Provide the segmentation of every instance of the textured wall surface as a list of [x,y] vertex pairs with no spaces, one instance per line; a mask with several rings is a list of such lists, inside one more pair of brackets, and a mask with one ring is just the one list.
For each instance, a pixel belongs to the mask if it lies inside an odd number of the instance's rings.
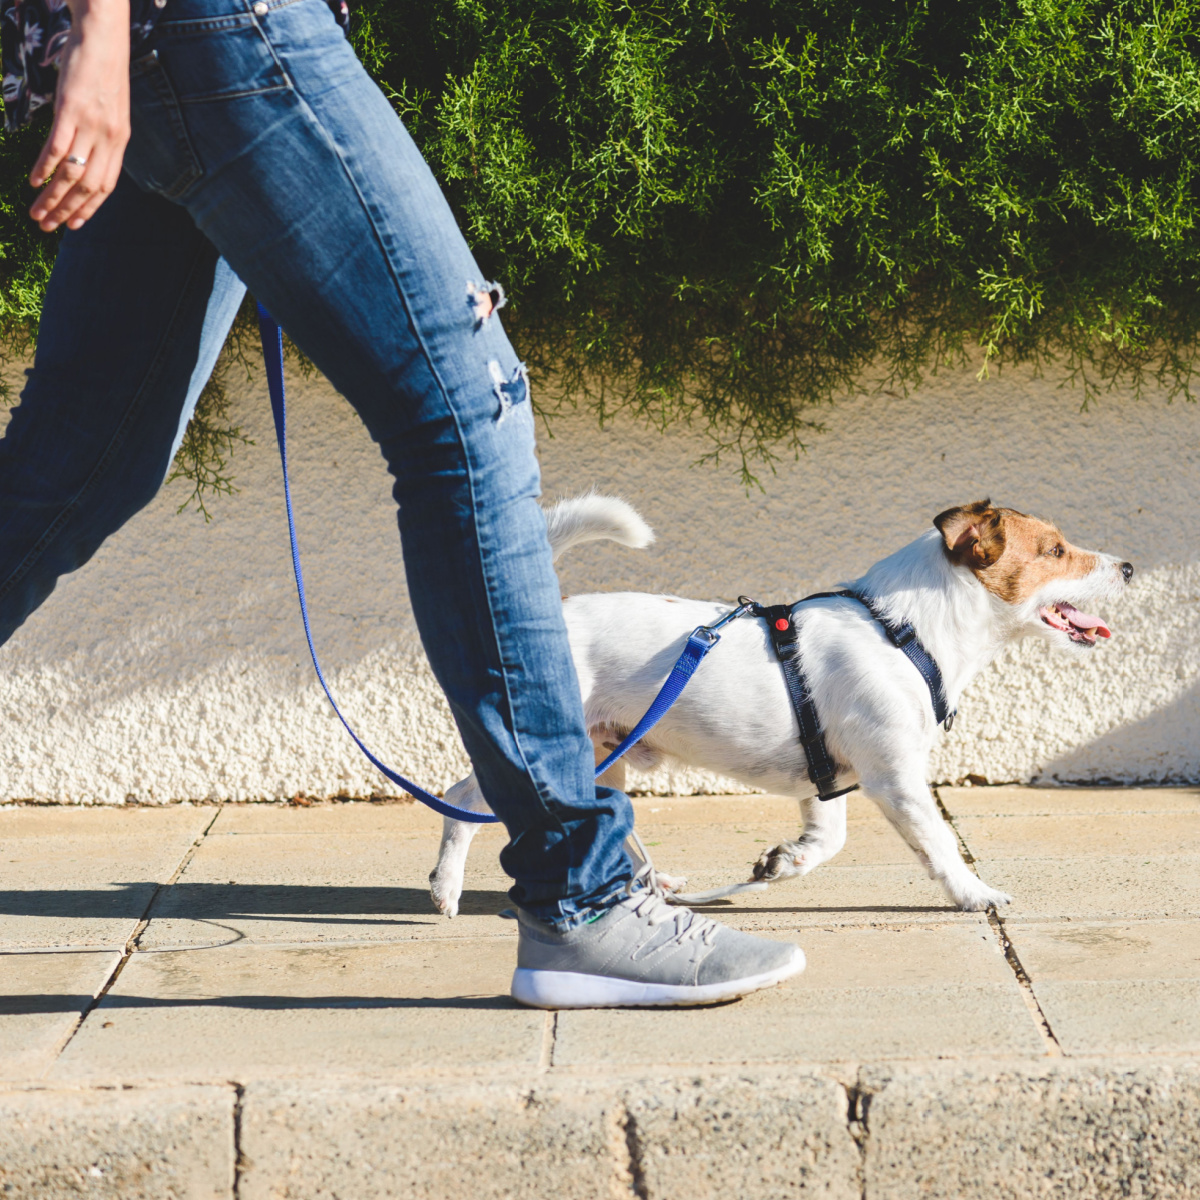
[[[659,533],[658,544],[642,553],[602,544],[581,548],[562,564],[564,591],[654,589],[699,597],[787,600],[847,578],[924,530],[941,508],[983,497],[1057,520],[1072,542],[1129,557],[1139,570],[1125,601],[1105,612],[1116,636],[1083,663],[1053,657],[1040,643],[1015,647],[974,683],[932,763],[933,780],[1196,781],[1200,771],[1200,407],[1113,396],[1081,414],[1078,395],[1015,372],[980,384],[970,372],[945,374],[908,399],[849,400],[826,414],[827,430],[748,497],[728,467],[692,466],[706,444],[686,431],[665,436],[621,420],[601,431],[585,416],[561,418],[541,446],[547,494],[569,495],[594,485],[633,501]],[[252,387],[238,400],[237,417],[257,442],[234,458],[240,495],[216,500],[212,524],[174,511],[186,492],[176,483],[70,578],[0,652],[0,798],[92,803],[384,793],[394,790],[358,755],[320,694],[307,657],[290,575],[280,479],[265,393]],[[292,452],[297,511],[318,647],[340,700],[366,740],[402,771],[438,790],[465,773],[465,755],[422,656],[409,609],[385,469],[355,414],[323,381],[293,381]],[[638,786],[686,791],[730,786],[679,768],[634,781]]]

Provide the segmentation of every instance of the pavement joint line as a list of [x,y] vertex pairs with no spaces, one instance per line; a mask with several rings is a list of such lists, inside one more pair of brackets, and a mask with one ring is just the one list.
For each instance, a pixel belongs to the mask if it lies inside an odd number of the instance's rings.
[[[1005,926],[1004,922],[995,906],[990,906],[987,910],[988,923],[994,932],[1006,962],[1012,971],[1023,1001],[1037,1027],[1048,1058],[1065,1058],[1063,1049],[1034,991],[1030,977],[1022,964]],[[977,861],[935,787],[933,794],[942,816],[955,835],[965,862],[974,870]]]
[[243,1175],[249,1165],[242,1148],[245,1089],[244,1085],[235,1081],[230,1081],[234,1092],[234,1099],[232,1127],[234,1174],[232,1184],[232,1200],[240,1200]]
[[624,1149],[624,1160],[621,1173],[624,1177],[621,1181],[626,1185],[630,1194],[640,1200],[651,1200],[645,1175],[644,1152],[636,1118],[624,1101],[618,1101],[615,1110],[615,1123],[619,1134],[614,1151],[618,1146]]
[[994,907],[987,910],[989,923],[995,931],[1007,962],[1014,973],[1024,1001],[1038,1027],[1046,1048],[1047,1055],[1052,1058],[1064,1058],[1065,1053],[1037,997],[1027,972],[1021,962],[1007,931],[1004,921]]
[[[212,818],[199,834],[183,856],[170,878],[164,883],[158,884],[138,924],[126,945],[126,958],[138,949],[137,942],[149,923],[153,909],[161,894],[175,884],[180,878],[223,811],[224,805],[219,804]],[[122,969],[118,966],[117,973]]]
[[860,1200],[867,1200],[867,1151],[870,1132],[868,1122],[869,1107],[873,1093],[862,1086],[862,1074],[861,1069],[856,1073],[856,1079],[851,1083],[841,1083],[846,1096],[847,1126],[849,1133],[857,1148],[860,1161],[859,1172],[861,1184],[860,1193]]
[[55,1053],[53,1061],[57,1061],[66,1050],[88,1017],[97,1007],[115,984],[136,949],[136,942],[149,923],[149,916],[160,894],[178,880],[219,816],[224,804],[218,804],[212,818],[204,827],[183,856],[174,872],[166,882],[157,884],[138,922],[126,942],[120,959],[98,992],[84,1008]]
[[543,1027],[542,1039],[537,1070],[538,1075],[547,1073],[554,1065],[553,1061],[557,1035],[558,1014],[556,1010],[546,1011]]

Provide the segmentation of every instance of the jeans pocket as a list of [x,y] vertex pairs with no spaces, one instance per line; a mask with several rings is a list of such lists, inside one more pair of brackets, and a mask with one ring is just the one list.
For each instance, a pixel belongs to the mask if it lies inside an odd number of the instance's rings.
[[208,19],[166,19],[155,31],[155,46],[168,74],[179,102],[185,108],[210,102],[231,100],[290,90],[291,82],[271,47],[263,25],[279,18],[279,6],[277,0],[268,16],[257,16],[258,8],[269,9],[267,4],[255,5],[256,15],[248,13],[212,17]]
[[124,166],[131,179],[145,190],[155,192],[169,199],[178,199],[202,177],[203,170],[187,132],[176,93],[160,59],[158,52],[154,50],[131,63],[131,138],[125,154]]

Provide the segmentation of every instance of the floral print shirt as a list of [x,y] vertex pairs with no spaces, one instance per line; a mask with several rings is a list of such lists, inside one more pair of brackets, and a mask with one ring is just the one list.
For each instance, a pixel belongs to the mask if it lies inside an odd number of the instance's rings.
[[[70,30],[71,14],[66,0],[0,0],[0,56],[2,60],[2,91],[6,129],[14,130],[26,124],[41,107],[54,104],[59,61]],[[167,8],[170,0],[131,0],[131,52],[136,55]],[[326,0],[344,28],[348,28],[349,14],[347,0]]]

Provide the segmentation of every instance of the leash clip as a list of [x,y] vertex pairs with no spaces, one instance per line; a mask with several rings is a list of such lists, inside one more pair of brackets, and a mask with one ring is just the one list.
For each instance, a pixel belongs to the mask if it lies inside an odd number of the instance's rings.
[[716,631],[733,621],[745,615],[758,607],[756,602],[744,596],[739,596],[737,606],[711,625],[699,627],[693,632],[693,636],[700,636],[707,640],[710,647],[720,640],[719,636]]

